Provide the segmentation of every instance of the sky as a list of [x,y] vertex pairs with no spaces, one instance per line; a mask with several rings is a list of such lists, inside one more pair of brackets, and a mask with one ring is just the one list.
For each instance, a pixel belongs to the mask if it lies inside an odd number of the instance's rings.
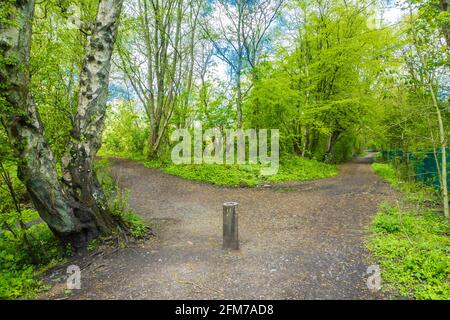
[[402,1],[397,0],[393,5],[391,5],[387,8],[386,8],[383,16],[384,20],[390,24],[393,24],[397,22],[401,19],[403,13],[399,6]]

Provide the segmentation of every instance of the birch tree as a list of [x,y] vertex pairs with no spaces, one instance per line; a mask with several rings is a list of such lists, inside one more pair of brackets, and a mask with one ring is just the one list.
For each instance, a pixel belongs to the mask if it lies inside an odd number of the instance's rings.
[[[441,151],[441,162],[439,170],[439,174],[444,214],[448,218],[450,218],[449,209],[448,182],[447,151],[448,143],[447,132],[444,123],[444,116],[438,96],[439,81],[436,73],[439,68],[441,59],[440,54],[432,51],[442,52],[442,50],[433,48],[433,43],[439,43],[439,41],[429,34],[429,30],[425,30],[419,19],[414,15],[412,4],[409,4],[409,32],[411,39],[411,57],[416,60],[415,67],[413,74],[428,93],[433,107],[438,131],[438,136],[437,143]],[[449,44],[448,24],[444,23],[440,29],[444,38],[447,42],[447,49]],[[439,12],[448,12],[448,2],[444,0],[440,0]],[[421,10],[427,10],[427,8],[422,7]],[[433,128],[430,133],[433,135]],[[422,30],[418,29],[422,26]]]
[[103,0],[99,2],[96,23],[89,28],[90,36],[85,52],[83,68],[79,76],[80,82],[80,93],[78,103],[78,110],[70,144],[64,164],[64,183],[60,182],[52,152],[43,134],[44,130],[37,107],[30,92],[30,74],[29,65],[35,4],[34,0],[1,2],[2,11],[7,13],[0,21],[0,80],[2,84],[0,94],[1,122],[7,131],[12,146],[19,160],[18,170],[20,178],[24,183],[37,211],[63,245],[71,244],[75,250],[85,247],[91,240],[100,235],[110,233],[120,224],[110,213],[102,191],[95,177],[92,166],[94,157],[100,146],[100,139],[106,108],[111,57],[116,37],[118,20],[121,12],[123,0]]
[[449,0],[439,0],[439,11],[442,18],[441,20],[440,18],[441,26],[441,30],[446,41],[447,47],[450,51],[450,7]]

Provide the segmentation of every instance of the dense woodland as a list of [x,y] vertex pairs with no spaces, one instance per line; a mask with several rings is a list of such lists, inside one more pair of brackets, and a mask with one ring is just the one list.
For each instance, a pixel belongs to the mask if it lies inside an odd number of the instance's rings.
[[[280,129],[281,167],[279,175],[271,178],[270,182],[315,179],[337,174],[336,166],[368,151],[400,150],[404,155],[435,152],[440,186],[436,194],[439,203],[436,215],[449,216],[446,163],[450,133],[450,6],[447,0],[407,0],[403,1],[339,0],[1,0],[0,5],[0,106],[1,110],[0,145],[0,225],[5,243],[14,243],[21,253],[19,258],[6,249],[0,253],[1,265],[12,273],[17,261],[49,264],[53,251],[82,251],[100,236],[116,235],[125,237],[143,228],[119,200],[114,185],[100,170],[104,158],[110,156],[129,158],[189,179],[230,181],[231,186],[254,186],[266,181],[249,166],[186,166],[179,168],[170,164],[172,131],[181,128],[192,130],[201,123],[203,129]],[[415,179],[411,170],[397,163],[398,175],[405,180]],[[37,230],[30,230],[29,222],[39,217],[46,223]],[[392,7],[402,14],[393,19],[386,18]],[[5,275],[0,286],[13,287]]]

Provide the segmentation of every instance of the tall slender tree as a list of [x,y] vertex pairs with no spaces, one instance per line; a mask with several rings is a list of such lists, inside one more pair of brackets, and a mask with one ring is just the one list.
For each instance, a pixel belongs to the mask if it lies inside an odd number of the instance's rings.
[[[432,67],[433,63],[429,58],[433,56],[433,52],[427,52],[426,48],[432,48],[429,43],[431,37],[427,37],[427,31],[418,29],[417,25],[419,25],[418,20],[413,13],[413,8],[411,4],[409,6],[409,32],[412,44],[411,47],[411,55],[419,62],[416,67],[417,69],[415,73],[419,75],[416,81],[420,82],[428,93],[431,99],[431,103],[434,109],[438,131],[438,144],[441,154],[440,169],[438,165],[444,215],[450,219],[449,206],[448,183],[447,149],[448,145],[448,132],[446,132],[444,121],[444,116],[438,96],[436,69]],[[450,41],[448,30],[448,23],[443,23],[441,27],[442,34],[447,42],[447,48]],[[448,1],[441,0],[439,10],[448,14]],[[434,65],[440,65],[435,62]],[[420,38],[422,34],[422,40]]]
[[148,148],[148,158],[157,158],[160,147],[177,105],[180,101],[180,92],[182,88],[182,65],[185,55],[182,46],[182,28],[188,10],[194,10],[194,6],[186,8],[186,0],[170,0],[166,1],[154,0],[137,0],[132,2],[132,6],[129,11],[133,11],[124,27],[120,37],[118,67],[122,70],[144,108],[149,119],[150,133]]
[[234,1],[224,0],[216,0],[216,10],[219,15],[219,19],[213,15],[211,17],[211,22],[209,26],[203,26],[203,30],[213,44],[216,50],[216,55],[229,66],[233,79],[235,94],[235,103],[237,115],[237,124],[238,128],[242,128],[243,124],[243,102],[253,85],[251,85],[246,88],[243,84],[243,80],[246,74],[250,74],[250,84],[252,84],[255,77],[256,68],[263,53],[264,46],[271,26],[272,26],[284,1],[282,0],[259,0],[255,1],[239,0]]

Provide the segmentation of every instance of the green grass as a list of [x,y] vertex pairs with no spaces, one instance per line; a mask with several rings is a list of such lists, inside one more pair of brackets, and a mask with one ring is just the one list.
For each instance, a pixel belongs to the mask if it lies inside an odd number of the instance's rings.
[[376,174],[382,177],[394,186],[398,186],[401,182],[397,177],[396,171],[395,170],[390,164],[380,163],[373,163],[372,167]]
[[205,182],[220,186],[237,187],[253,187],[267,183],[291,182],[296,181],[303,181],[327,178],[337,175],[338,171],[336,166],[304,158],[292,156],[287,156],[282,158],[279,171],[275,176],[265,176],[261,175],[261,165],[220,165],[216,164],[188,165],[176,165],[159,161],[148,161],[144,163],[148,167],[161,169],[163,172],[190,180]]
[[211,183],[220,186],[231,186],[235,187],[239,186],[248,187],[253,187],[257,185],[260,180],[259,175],[259,166],[243,165],[215,165],[217,164],[209,165],[184,165],[180,166],[176,165],[171,165],[162,168],[165,173],[181,177],[186,179]]
[[398,190],[403,193],[405,199],[412,202],[417,202],[421,204],[425,204],[426,203],[431,204],[435,203],[439,201],[439,195],[433,187],[424,185],[416,182],[409,181],[405,181],[399,178],[398,178],[396,170],[392,165],[384,163],[374,163],[372,166],[376,174],[380,176],[386,180],[394,187]]
[[[42,223],[30,227],[26,232],[26,234],[30,242],[33,253],[39,260],[38,264],[32,261],[29,251],[26,247],[22,237],[17,238],[9,231],[3,230],[0,236],[0,299],[14,299],[19,297],[26,298],[34,298],[47,287],[39,280],[43,272],[63,261],[60,254],[57,240],[56,240],[46,224]],[[32,214],[28,211],[29,219],[33,220],[37,217],[37,213]],[[14,228],[14,232],[19,235],[23,235],[23,231],[18,228]]]
[[282,159],[279,172],[275,175],[269,177],[269,181],[274,182],[284,182],[301,181],[314,180],[328,178],[334,176],[338,174],[337,166],[328,164],[314,160],[300,157],[290,156]]
[[436,212],[435,207],[431,205],[435,196],[427,187],[411,182],[404,182],[397,178],[395,169],[387,164],[374,164],[373,167],[376,173],[383,177],[404,194],[405,200],[409,204],[405,207],[388,204],[382,205],[371,226],[372,235],[369,241],[369,248],[381,267],[385,290],[392,293],[398,293],[403,296],[416,299],[450,299],[450,222],[440,214]]
[[140,153],[119,152],[107,150],[103,148],[102,147],[97,154],[98,157],[106,158],[115,157],[120,158],[124,158],[136,161],[145,161],[146,157],[141,153]]
[[[0,295],[0,299],[32,298],[38,295],[41,291],[46,289],[45,285],[41,283],[40,277],[43,272],[62,261],[58,243],[47,225],[39,222],[39,215],[26,200],[26,189],[17,176],[17,168],[15,163],[1,162],[9,174],[10,182],[14,188],[15,196],[20,202],[20,210],[17,210],[16,206],[7,187],[4,173],[0,181]],[[30,227],[20,228],[21,223]]]
[[131,236],[136,239],[140,239],[144,238],[148,235],[151,228],[143,219],[132,211],[128,210],[122,214],[122,218],[123,220],[128,226],[130,230]]

